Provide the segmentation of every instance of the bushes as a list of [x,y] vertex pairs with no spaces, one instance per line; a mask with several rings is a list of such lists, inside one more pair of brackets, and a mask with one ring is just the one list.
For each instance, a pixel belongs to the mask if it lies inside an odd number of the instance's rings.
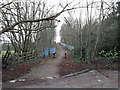
[[108,51],[108,52],[103,50],[100,52],[99,53],[99,57],[104,57],[108,59],[113,58],[120,56],[120,51],[118,51],[117,52],[116,47],[112,50]]

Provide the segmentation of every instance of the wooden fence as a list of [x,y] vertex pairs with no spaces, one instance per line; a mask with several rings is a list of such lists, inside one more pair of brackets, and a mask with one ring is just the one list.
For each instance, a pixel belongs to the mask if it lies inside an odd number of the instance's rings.
[[39,51],[39,53],[36,51],[32,51],[30,52],[17,52],[13,54],[9,53],[11,52],[5,54],[4,56],[3,54],[3,58],[5,56],[4,60],[2,60],[2,64],[3,68],[10,68],[15,66],[18,65],[26,63],[31,63],[41,60],[39,59],[45,55],[42,55]]
[[31,62],[29,61],[38,57],[42,57],[43,55],[37,53],[39,52],[33,51],[31,52],[19,52],[15,53],[15,54],[13,58],[13,63],[11,64],[16,65],[23,63],[26,63]]
[[[13,67],[17,65],[28,63],[32,63],[40,61],[40,58],[45,57],[45,52],[43,53],[42,54],[39,50],[39,52],[32,50],[34,51],[25,52],[21,52],[23,51],[19,52],[12,53],[10,52],[12,51],[8,50],[5,55],[2,55],[2,67],[5,68],[9,68]],[[53,53],[53,51],[56,52],[54,51],[56,50],[51,50],[53,49],[55,48],[51,48],[50,51],[51,51],[50,54],[51,56]]]

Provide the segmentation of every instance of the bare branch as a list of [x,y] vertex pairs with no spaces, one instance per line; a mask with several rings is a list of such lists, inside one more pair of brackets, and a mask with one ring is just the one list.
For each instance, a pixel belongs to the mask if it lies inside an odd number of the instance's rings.
[[[75,8],[67,9],[65,8],[69,5],[67,4],[63,9],[63,10],[55,15],[54,15],[50,17],[40,19],[32,20],[22,20],[15,23],[7,28],[6,28],[1,31],[0,32],[0,36],[2,33],[9,32],[7,31],[11,30],[17,25],[21,23],[33,22],[37,22],[44,21],[54,20],[64,12],[67,11],[74,9],[77,9]],[[65,11],[65,9],[66,9],[66,10]]]
[[0,7],[0,9],[4,8],[4,7],[13,3],[14,2],[9,2],[11,3],[8,3]]

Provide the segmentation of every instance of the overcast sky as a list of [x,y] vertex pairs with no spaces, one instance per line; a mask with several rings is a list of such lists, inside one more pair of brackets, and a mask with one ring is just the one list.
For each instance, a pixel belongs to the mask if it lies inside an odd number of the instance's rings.
[[[46,0],[47,3],[49,7],[50,6],[55,5],[53,9],[54,11],[54,13],[56,13],[62,10],[63,9],[59,6],[60,2],[64,7],[66,4],[67,3],[69,3],[73,1],[73,3],[69,5],[69,8],[71,8],[75,5],[76,5],[77,8],[78,6],[78,5],[75,4],[77,4],[80,2],[80,5],[79,6],[85,6],[86,5],[86,1],[88,1],[88,3],[91,3],[92,1],[97,2],[97,1],[100,2],[101,0]],[[56,42],[60,42],[60,32],[59,34],[61,27],[61,26],[64,22],[63,18],[62,20],[63,16],[67,17],[70,15],[66,12],[64,13],[57,18],[62,22],[57,23],[56,32],[56,36],[55,40]],[[72,18],[76,18],[79,17],[80,13],[81,15],[82,19],[81,17],[83,24],[85,22],[86,18],[86,9],[82,8],[83,9],[77,9],[74,13],[74,9],[73,12],[71,15],[74,17]],[[33,2],[42,1],[40,0],[0,0],[0,2],[3,2],[10,1],[8,2],[13,1],[35,1]],[[108,3],[111,2],[115,2],[120,1],[120,0],[102,0],[104,1]],[[95,16],[97,16],[97,13],[99,12],[97,12],[93,9],[92,15]],[[44,1],[45,1],[45,0],[41,0]]]
[[[88,1],[88,3],[91,3],[92,1],[96,2],[100,2],[101,0],[73,0],[75,1],[71,0],[47,0],[52,6],[52,4],[55,5],[53,4],[57,5],[56,8],[58,6],[61,1],[62,4],[66,4],[68,1],[68,3],[73,1],[73,3],[69,6],[73,7],[71,6],[75,5],[80,2],[80,6],[85,6],[86,5],[86,1]],[[56,42],[60,42],[60,37],[61,39],[60,34],[60,30],[62,25],[64,21],[62,19],[63,15],[64,16],[68,17],[69,15],[67,13],[63,13],[60,17],[57,18],[61,20],[62,21],[58,23],[56,29],[56,40],[55,38]],[[74,12],[70,15],[72,15],[74,19],[78,17],[79,17],[80,13],[81,15],[83,24],[86,20],[86,15],[87,17],[86,13],[86,9],[82,8],[83,9],[78,9]],[[115,2],[120,1],[120,0],[103,0],[104,1],[108,3],[108,4],[112,2]],[[94,19],[95,15],[97,17],[98,12],[97,11],[96,12],[94,8],[92,14]],[[107,5],[104,5],[104,7],[107,7]]]

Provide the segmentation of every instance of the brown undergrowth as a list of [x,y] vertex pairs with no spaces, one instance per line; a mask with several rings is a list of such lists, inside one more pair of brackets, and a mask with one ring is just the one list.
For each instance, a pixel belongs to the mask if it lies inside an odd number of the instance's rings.
[[16,67],[8,69],[3,69],[2,72],[2,82],[6,81],[13,80],[28,73],[32,70],[30,69],[36,66],[41,64],[41,65],[48,61],[48,60],[52,60],[53,59],[52,55],[51,57],[43,58],[45,59],[40,59],[40,61],[35,63],[24,64],[18,65]]

